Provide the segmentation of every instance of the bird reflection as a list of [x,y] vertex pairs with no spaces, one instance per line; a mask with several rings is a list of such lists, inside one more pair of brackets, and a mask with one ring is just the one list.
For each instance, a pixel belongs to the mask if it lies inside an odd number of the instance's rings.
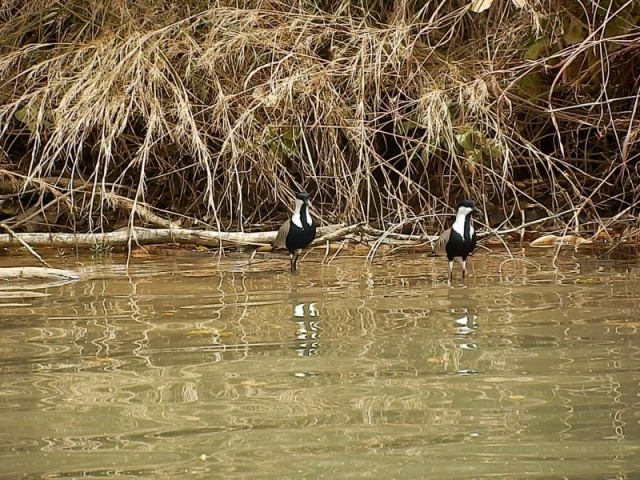
[[[475,350],[479,348],[478,344],[474,341],[479,328],[479,316],[477,312],[477,302],[470,293],[468,289],[455,290],[451,289],[448,295],[450,303],[450,307],[449,311],[452,318],[452,330],[455,336],[454,340],[455,344],[459,350],[458,360],[460,361],[464,355],[464,351]],[[463,374],[475,373],[474,369],[462,369],[457,372]]]
[[478,315],[474,313],[469,312],[469,310],[465,308],[457,310],[452,308],[451,313],[454,318],[454,330],[456,334],[461,335],[468,335],[473,333],[477,330],[478,326]]
[[318,326],[318,321],[319,313],[315,302],[303,303],[296,303],[293,307],[293,315],[292,319],[296,323],[297,327],[295,336],[296,338],[295,350],[299,356],[312,356],[317,355],[317,351],[319,347],[318,339],[320,330]]

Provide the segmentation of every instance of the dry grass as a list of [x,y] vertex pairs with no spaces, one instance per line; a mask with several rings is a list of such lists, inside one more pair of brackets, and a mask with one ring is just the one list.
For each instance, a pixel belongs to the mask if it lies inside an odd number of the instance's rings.
[[[633,211],[640,195],[639,161],[640,10],[634,2],[531,1],[523,9],[506,0],[498,0],[483,14],[469,12],[467,2],[371,2],[365,11],[359,2],[191,2],[61,1],[4,1],[0,10],[0,83],[1,175],[33,190],[32,195],[5,189],[6,201],[21,200],[21,206],[46,205],[56,213],[43,215],[50,228],[109,229],[115,224],[107,194],[114,192],[142,202],[175,219],[238,231],[271,220],[288,205],[293,191],[304,188],[313,194],[316,208],[326,220],[424,226],[423,221],[465,196],[475,198],[488,212],[500,211],[515,224],[533,207],[545,214],[574,207],[578,213],[564,221],[572,229],[591,220],[605,228],[607,216]],[[42,186],[41,179],[61,179]]]

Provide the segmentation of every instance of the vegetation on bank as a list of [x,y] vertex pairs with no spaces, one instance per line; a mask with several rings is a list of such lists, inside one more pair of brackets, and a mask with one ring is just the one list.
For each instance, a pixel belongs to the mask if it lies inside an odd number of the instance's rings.
[[634,0],[536,0],[362,1],[348,0],[131,2],[123,0],[11,0],[3,2],[0,17],[0,219],[11,231],[106,232],[131,223],[241,231],[265,230],[281,221],[296,189],[310,191],[316,214],[328,223],[368,223],[384,229],[403,224],[405,233],[438,229],[443,221],[438,215],[464,197],[474,198],[488,215],[489,224],[506,219],[513,227],[548,215],[572,230],[633,225],[620,223],[635,216],[640,190],[640,5]]

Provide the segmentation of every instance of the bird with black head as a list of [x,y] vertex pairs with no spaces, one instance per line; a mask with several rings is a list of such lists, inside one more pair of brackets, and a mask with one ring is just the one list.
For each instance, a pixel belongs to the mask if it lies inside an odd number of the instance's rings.
[[315,239],[316,233],[316,226],[309,212],[309,194],[303,191],[296,194],[295,205],[294,211],[291,217],[283,223],[278,232],[274,244],[274,248],[280,248],[288,250],[290,257],[290,268],[291,272],[297,271],[297,263],[301,250],[309,245]]
[[476,206],[474,201],[466,199],[458,202],[456,218],[451,228],[441,233],[434,246],[433,250],[438,255],[446,255],[449,262],[449,281],[453,276],[453,269],[454,259],[460,258],[462,265],[462,278],[466,277],[466,260],[469,254],[473,252],[476,246],[476,235],[472,221],[472,213],[482,213]]

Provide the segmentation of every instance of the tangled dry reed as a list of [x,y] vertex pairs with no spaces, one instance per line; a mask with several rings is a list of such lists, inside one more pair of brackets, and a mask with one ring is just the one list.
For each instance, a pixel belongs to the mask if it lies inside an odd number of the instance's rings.
[[[144,205],[158,216],[187,225],[207,225],[219,230],[258,230],[284,212],[293,191],[304,188],[313,193],[316,211],[328,222],[372,222],[380,226],[408,225],[410,229],[438,227],[435,215],[462,197],[476,198],[487,212],[498,211],[515,225],[532,206],[547,215],[573,208],[574,214],[564,219],[566,226],[594,221],[603,227],[633,211],[639,199],[640,6],[635,1],[495,0],[487,11],[475,14],[463,0],[417,2],[413,0],[358,2],[352,0],[279,2],[266,0],[161,2],[12,0],[3,2],[0,12],[0,174],[5,223],[18,230],[38,221],[42,230],[108,231],[118,225],[119,210],[113,196]],[[135,222],[137,209],[129,209],[120,221]]]

